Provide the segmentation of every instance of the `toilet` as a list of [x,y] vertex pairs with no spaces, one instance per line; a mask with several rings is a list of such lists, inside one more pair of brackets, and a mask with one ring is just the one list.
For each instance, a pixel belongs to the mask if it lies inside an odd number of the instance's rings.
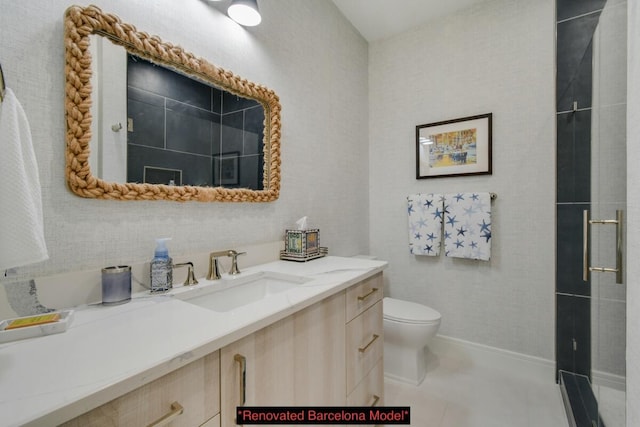
[[383,300],[384,355],[384,373],[386,377],[415,385],[419,385],[424,380],[426,373],[426,362],[425,347],[436,334],[441,323],[441,314],[437,311],[422,304],[386,297]]

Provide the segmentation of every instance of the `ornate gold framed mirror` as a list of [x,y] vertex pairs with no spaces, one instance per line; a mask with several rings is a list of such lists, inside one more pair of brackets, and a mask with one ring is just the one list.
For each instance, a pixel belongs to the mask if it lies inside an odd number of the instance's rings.
[[[72,192],[81,197],[120,200],[153,200],[247,202],[266,202],[278,199],[280,187],[280,141],[281,131],[279,98],[272,90],[241,78],[159,38],[137,30],[133,25],[122,22],[117,16],[103,13],[97,6],[70,6],[65,13],[65,64],[66,176],[67,183]],[[90,155],[93,151],[92,132],[95,128],[92,115],[92,97],[98,96],[92,85],[93,70],[92,65],[91,40],[95,35],[107,39],[113,44],[123,47],[128,55],[173,71],[214,88],[219,88],[239,100],[252,100],[264,110],[259,116],[263,126],[251,135],[261,140],[252,156],[259,156],[260,163],[257,171],[252,172],[260,182],[253,188],[239,186],[238,174],[240,159],[221,152],[209,152],[209,162],[218,165],[218,179],[197,184],[177,185],[173,178],[166,183],[153,183],[136,178],[131,182],[111,182],[92,170]],[[114,133],[123,130],[121,125],[109,125]],[[175,169],[157,167],[155,172],[164,173]],[[127,132],[132,131],[131,119],[128,119]],[[234,188],[223,187],[224,182],[232,184]]]

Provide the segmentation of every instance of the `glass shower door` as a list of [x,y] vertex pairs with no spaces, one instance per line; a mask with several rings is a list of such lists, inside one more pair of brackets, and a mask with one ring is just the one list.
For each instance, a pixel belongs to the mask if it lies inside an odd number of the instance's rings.
[[590,229],[589,250],[590,266],[614,270],[621,269],[619,273],[608,271],[590,271],[591,299],[591,381],[599,413],[597,425],[611,427],[625,427],[625,374],[626,326],[625,227],[626,197],[626,69],[627,1],[608,0],[601,13],[598,25],[593,37],[593,90],[591,132],[591,184]]

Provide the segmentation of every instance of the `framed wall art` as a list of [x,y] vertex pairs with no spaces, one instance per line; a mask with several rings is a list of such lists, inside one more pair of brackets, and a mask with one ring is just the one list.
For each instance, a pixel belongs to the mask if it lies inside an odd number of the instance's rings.
[[492,113],[444,121],[416,126],[416,179],[456,176],[492,174]]
[[239,185],[240,180],[239,159],[239,152],[231,152],[213,156],[214,161],[213,174],[213,186],[232,186]]

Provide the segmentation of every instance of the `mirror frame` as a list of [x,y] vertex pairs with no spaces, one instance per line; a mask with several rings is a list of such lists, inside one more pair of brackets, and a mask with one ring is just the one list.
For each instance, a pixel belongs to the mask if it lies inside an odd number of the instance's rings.
[[[115,15],[103,13],[98,7],[92,5],[87,7],[73,6],[66,9],[64,23],[65,63],[66,178],[68,187],[76,195],[87,198],[123,200],[169,200],[178,201],[267,202],[276,200],[279,196],[280,184],[280,145],[281,127],[279,99],[275,92],[263,86],[241,78],[159,38],[137,30],[133,25],[124,23]],[[265,114],[263,147],[264,157],[263,190],[257,190],[216,187],[176,186],[152,184],[106,182],[92,174],[89,163],[92,118],[91,114],[92,90],[90,81],[92,73],[89,47],[91,34],[105,36],[131,53],[242,97],[256,100],[263,106]]]

